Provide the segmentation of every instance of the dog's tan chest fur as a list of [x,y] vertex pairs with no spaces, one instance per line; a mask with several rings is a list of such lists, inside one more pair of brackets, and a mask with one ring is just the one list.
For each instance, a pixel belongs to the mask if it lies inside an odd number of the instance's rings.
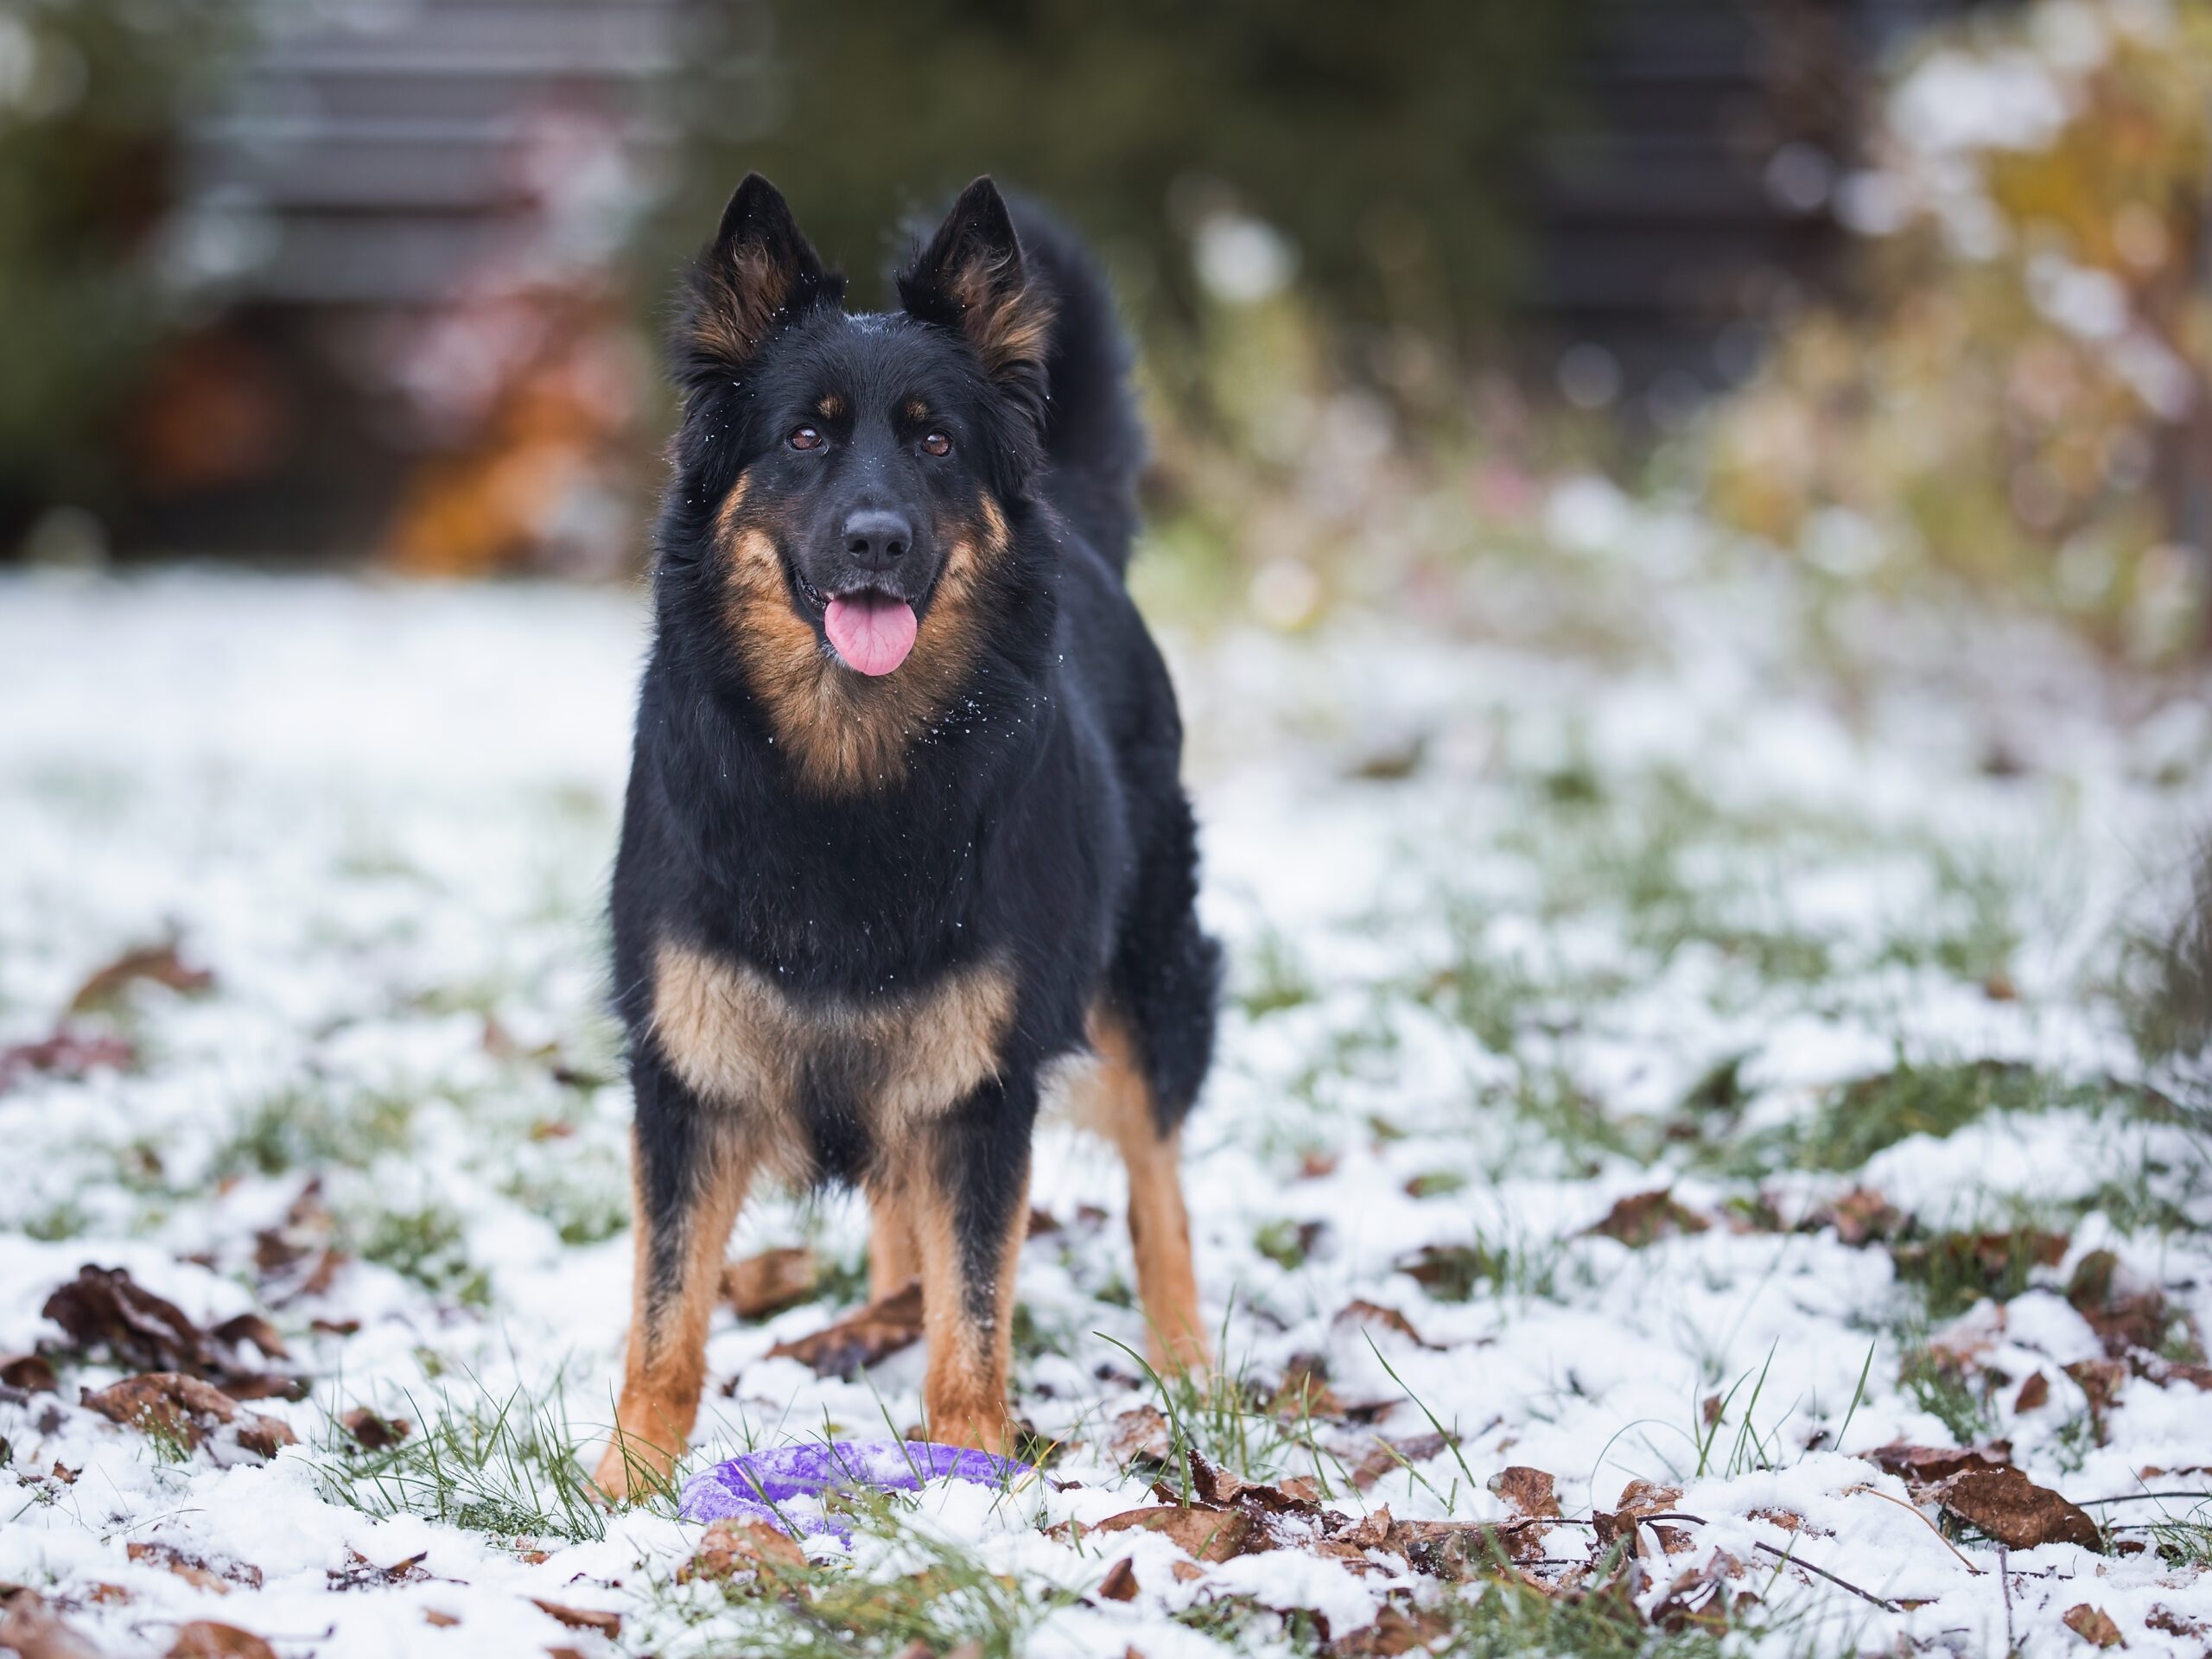
[[1000,1049],[1014,1015],[1014,988],[1010,976],[996,964],[979,963],[957,969],[921,990],[858,1001],[795,996],[757,969],[675,942],[664,942],[656,952],[654,1037],[677,1075],[702,1097],[736,1112],[745,1130],[788,1141],[798,1126],[803,1091],[841,1096],[834,1104],[862,1115],[876,1141],[894,1141],[916,1122],[944,1110],[997,1073]]

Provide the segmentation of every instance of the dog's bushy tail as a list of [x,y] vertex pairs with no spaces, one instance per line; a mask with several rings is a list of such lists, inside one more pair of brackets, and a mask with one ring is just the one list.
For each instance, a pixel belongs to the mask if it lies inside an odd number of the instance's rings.
[[1128,380],[1133,354],[1107,280],[1078,236],[1034,202],[1015,195],[1008,200],[1025,258],[1052,295],[1056,309],[1047,364],[1049,408],[1046,434],[1048,471],[1043,489],[1047,498],[1116,569],[1126,569],[1136,524],[1135,486],[1147,448]]

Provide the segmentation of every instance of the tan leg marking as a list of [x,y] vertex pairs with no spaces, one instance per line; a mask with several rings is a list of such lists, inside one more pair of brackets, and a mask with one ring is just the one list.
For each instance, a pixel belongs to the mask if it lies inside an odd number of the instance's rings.
[[868,1193],[871,1218],[870,1241],[868,1245],[870,1300],[878,1302],[894,1294],[921,1274],[920,1255],[910,1199],[902,1185],[893,1179],[870,1184]]
[[635,1172],[641,1166],[633,1146],[633,1308],[614,1436],[596,1471],[596,1483],[611,1497],[620,1498],[670,1472],[688,1446],[704,1379],[704,1347],[728,1237],[753,1172],[755,1160],[749,1153],[727,1147],[717,1166],[698,1171],[702,1191],[689,1214],[680,1282],[656,1298],[652,1282],[652,1219],[640,1197]]
[[923,1401],[931,1440],[1005,1454],[1013,1452],[1014,1427],[1007,1406],[1012,1318],[1019,1256],[1027,1223],[1027,1180],[1010,1210],[995,1270],[988,1287],[991,1308],[988,1323],[977,1318],[955,1225],[951,1193],[934,1174],[926,1149],[918,1147],[909,1166],[908,1188],[919,1253],[927,1359]]
[[1179,1173],[1179,1133],[1158,1133],[1150,1096],[1128,1027],[1117,1015],[1094,1008],[1089,1034],[1099,1059],[1077,1110],[1078,1119],[1114,1143],[1126,1164],[1128,1179],[1128,1221],[1136,1265],[1140,1298],[1147,1320],[1150,1357],[1160,1368],[1202,1371],[1211,1364],[1193,1268],[1189,1222]]

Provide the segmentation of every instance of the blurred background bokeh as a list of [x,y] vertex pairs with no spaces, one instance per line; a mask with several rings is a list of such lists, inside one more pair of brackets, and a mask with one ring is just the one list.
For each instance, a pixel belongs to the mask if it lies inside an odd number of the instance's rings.
[[2212,9],[2184,0],[1414,0],[1366,8],[1301,0],[850,3],[808,0],[0,0],[0,560],[82,565],[188,557],[344,564],[429,575],[633,573],[670,414],[654,340],[672,276],[747,167],[776,177],[816,238],[873,299],[912,220],[980,170],[1049,198],[1103,249],[1139,339],[1155,442],[1143,583],[1154,603],[1294,630],[1347,603],[1407,604],[1492,620],[1510,569],[1469,581],[1471,558],[1544,555],[1620,494],[1672,500],[1860,588],[1967,590],[2063,618],[2115,656],[2152,664],[2195,656],[2204,644],[2212,343]]

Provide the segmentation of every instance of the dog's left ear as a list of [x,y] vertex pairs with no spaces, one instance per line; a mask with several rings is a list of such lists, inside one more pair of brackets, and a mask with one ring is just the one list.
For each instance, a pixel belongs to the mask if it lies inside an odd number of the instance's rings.
[[1001,390],[1017,398],[1041,424],[1046,406],[1046,365],[1054,314],[1051,296],[1027,264],[1007,205],[988,175],[977,178],[963,192],[929,244],[896,281],[903,306],[911,317],[956,329],[965,336]]

